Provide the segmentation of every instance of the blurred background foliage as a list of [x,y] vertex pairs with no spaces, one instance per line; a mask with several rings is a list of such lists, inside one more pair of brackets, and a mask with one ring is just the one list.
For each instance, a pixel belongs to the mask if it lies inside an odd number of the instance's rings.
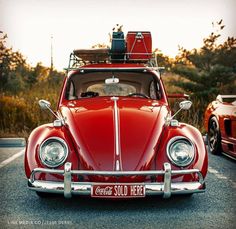
[[52,118],[49,112],[41,111],[38,105],[38,100],[43,98],[49,100],[51,103],[53,108],[56,109],[56,107],[63,79],[65,74],[44,66],[40,62],[34,67],[27,64],[25,57],[19,51],[14,51],[6,46],[7,35],[2,33],[1,32],[0,41],[0,118],[0,137],[22,136],[27,137],[32,130],[37,126],[44,123],[52,121]]
[[203,46],[199,49],[187,50],[181,46],[179,49],[179,55],[176,56],[174,61],[172,61],[170,71],[178,76],[173,77],[166,83],[170,86],[166,87],[173,90],[182,89],[182,92],[189,94],[191,99],[193,102],[193,106],[188,114],[181,113],[180,116],[182,115],[181,119],[190,123],[198,127],[204,133],[203,124],[204,112],[209,102],[215,99],[218,94],[227,94],[231,95],[236,94],[236,38],[232,37],[228,37],[224,42],[220,42],[221,37],[221,33],[225,26],[222,20],[218,22],[212,23],[214,31],[206,38],[203,39]]
[[[213,24],[214,31],[206,38],[203,41],[202,47],[198,49],[188,50],[179,46],[179,53],[175,58],[171,58],[158,51],[157,56],[157,62],[159,66],[164,66],[166,70],[162,75],[163,80],[168,94],[175,93],[186,93],[190,95],[193,105],[189,112],[181,112],[178,116],[179,120],[192,124],[204,132],[203,123],[204,111],[209,102],[215,99],[218,94],[236,94],[236,38],[230,36],[224,41],[220,43],[221,33],[225,26],[223,25],[222,20]],[[22,136],[27,137],[32,130],[39,125],[47,122],[51,122],[53,117],[47,112],[41,111],[38,105],[38,100],[43,98],[51,102],[53,109],[56,109],[61,87],[65,74],[54,69],[46,67],[39,63],[34,67],[27,64],[25,57],[19,52],[7,47],[6,44],[7,35],[1,32],[0,35],[0,129],[0,137]],[[178,107],[178,101],[170,100],[170,104],[174,112]]]

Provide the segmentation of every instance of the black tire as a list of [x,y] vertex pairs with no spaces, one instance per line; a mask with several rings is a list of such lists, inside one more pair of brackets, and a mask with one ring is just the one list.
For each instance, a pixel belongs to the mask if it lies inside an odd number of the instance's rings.
[[193,195],[193,193],[190,193],[182,195],[187,198],[191,198]]
[[208,142],[209,150],[212,154],[216,155],[220,154],[222,150],[221,143],[221,137],[219,125],[218,121],[216,117],[212,117],[209,122],[208,135]]
[[193,195],[193,193],[187,193],[185,194],[180,194],[179,197],[185,199],[191,198]]
[[50,198],[55,196],[55,194],[51,193],[44,192],[40,192],[36,191],[36,194],[41,198]]

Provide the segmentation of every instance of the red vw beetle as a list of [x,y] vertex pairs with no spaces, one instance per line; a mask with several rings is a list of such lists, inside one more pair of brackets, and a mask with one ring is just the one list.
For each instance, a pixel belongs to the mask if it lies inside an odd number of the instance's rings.
[[230,157],[236,160],[236,95],[218,95],[215,101],[212,101],[208,106],[205,112],[205,117],[204,122],[205,128],[208,133],[208,142],[209,148],[212,154],[216,154],[225,153]]
[[[64,82],[58,104],[57,112],[53,112],[48,101],[40,100],[39,105],[44,109],[49,109],[55,116],[55,122],[40,126],[33,131],[29,137],[25,157],[25,170],[28,181],[28,187],[32,190],[36,191],[39,196],[45,196],[54,193],[62,193],[67,199],[74,195],[85,195],[97,198],[137,198],[152,195],[162,195],[167,198],[174,194],[184,194],[188,195],[205,191],[205,184],[204,179],[206,175],[208,163],[206,150],[201,133],[194,127],[176,120],[169,107],[167,97],[158,68],[150,65],[150,55],[145,49],[142,57],[142,50],[136,55],[118,53],[114,52],[111,60],[110,50],[102,49],[100,50],[75,50],[71,56],[73,70],[69,72]],[[190,108],[192,102],[185,100],[180,103],[180,110],[186,110]],[[141,32],[137,32],[135,39],[145,39]],[[131,55],[137,60],[128,59]],[[80,63],[79,67],[75,67],[75,63]],[[120,58],[124,58],[121,63]]]

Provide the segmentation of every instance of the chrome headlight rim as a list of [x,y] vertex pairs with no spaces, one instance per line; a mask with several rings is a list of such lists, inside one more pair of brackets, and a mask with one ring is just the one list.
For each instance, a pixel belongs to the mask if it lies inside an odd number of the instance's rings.
[[[42,164],[49,168],[56,168],[62,165],[67,160],[68,154],[69,152],[67,143],[62,138],[58,137],[51,137],[46,139],[41,143],[41,144],[39,148],[39,158]],[[49,143],[53,141],[58,142],[64,147],[64,150],[65,148],[64,155],[63,160],[62,160],[58,163],[55,165],[49,164],[44,161],[42,157],[42,153],[43,147],[44,147]]]
[[[176,136],[172,138],[171,138],[168,143],[166,149],[167,154],[168,158],[172,164],[173,164],[179,167],[186,167],[190,165],[193,161],[195,159],[196,153],[195,146],[193,142],[188,138],[183,136]],[[182,141],[187,142],[190,144],[192,150],[192,154],[191,159],[184,163],[179,163],[174,160],[173,159],[171,155],[170,149],[171,145],[175,143],[176,142],[178,141]]]

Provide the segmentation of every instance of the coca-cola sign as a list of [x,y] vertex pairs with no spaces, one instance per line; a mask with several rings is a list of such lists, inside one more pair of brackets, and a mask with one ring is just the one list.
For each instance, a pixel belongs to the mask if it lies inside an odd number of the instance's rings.
[[101,184],[99,185],[94,185],[92,186],[91,195],[93,197],[120,198],[128,198],[133,197],[131,198],[138,197],[144,197],[145,195],[145,187],[144,185],[140,185],[122,184],[108,184],[110,185],[105,184]]
[[97,186],[95,190],[95,194],[99,196],[108,196],[112,195],[112,191],[113,187],[109,186],[103,187]]

